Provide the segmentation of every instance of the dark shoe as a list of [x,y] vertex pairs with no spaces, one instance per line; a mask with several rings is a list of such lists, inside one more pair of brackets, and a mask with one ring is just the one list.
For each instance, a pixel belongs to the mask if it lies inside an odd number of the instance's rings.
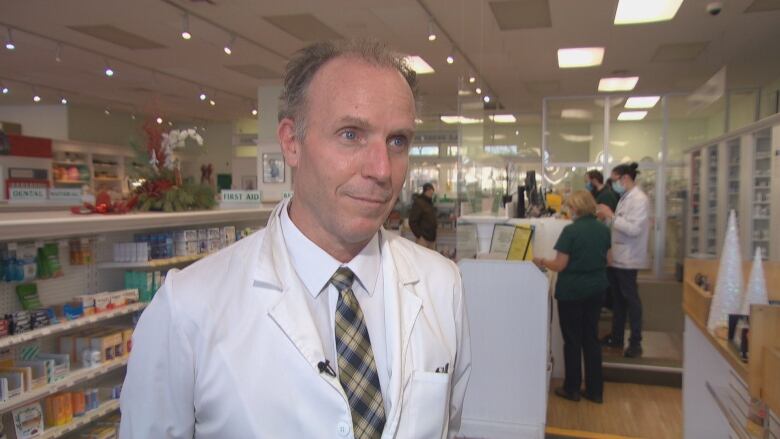
[[643,351],[641,345],[631,345],[626,349],[624,353],[624,357],[629,358],[637,358],[641,356],[642,356]]
[[603,397],[599,396],[592,396],[587,392],[582,392],[582,397],[594,403],[601,404],[603,404]]
[[580,401],[580,393],[578,392],[570,393],[566,391],[563,387],[560,387],[555,389],[554,393],[558,396],[565,399],[576,402]]
[[624,346],[623,340],[618,340],[614,338],[609,334],[601,338],[600,342],[603,347],[614,348],[618,348],[622,349]]

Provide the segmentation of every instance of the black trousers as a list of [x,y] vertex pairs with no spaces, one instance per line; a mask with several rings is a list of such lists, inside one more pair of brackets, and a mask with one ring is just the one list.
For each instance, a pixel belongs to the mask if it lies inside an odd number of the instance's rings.
[[598,325],[603,297],[601,293],[582,300],[558,300],[559,321],[564,342],[564,356],[565,374],[564,389],[570,393],[579,392],[582,384],[582,361],[584,358],[585,378],[585,390],[591,397],[603,397],[603,382],[601,348],[598,337]]
[[629,269],[624,269],[609,267],[607,273],[613,300],[613,304],[612,337],[616,340],[623,340],[627,316],[630,324],[631,332],[629,341],[631,345],[640,345],[642,340],[642,305],[638,294],[637,277],[637,270]]

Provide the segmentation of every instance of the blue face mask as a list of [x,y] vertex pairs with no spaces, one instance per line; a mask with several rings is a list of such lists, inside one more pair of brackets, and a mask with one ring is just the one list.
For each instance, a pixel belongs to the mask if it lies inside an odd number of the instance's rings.
[[612,186],[613,191],[619,195],[623,195],[626,191],[625,187],[624,187],[620,181],[621,180],[614,180]]
[[587,181],[585,185],[586,190],[592,192],[594,188],[592,183],[590,182],[592,181]]

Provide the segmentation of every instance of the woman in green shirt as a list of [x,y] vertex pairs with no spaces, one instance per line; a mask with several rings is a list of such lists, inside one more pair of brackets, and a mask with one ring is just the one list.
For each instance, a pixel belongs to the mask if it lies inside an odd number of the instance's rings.
[[[564,228],[554,248],[558,252],[554,260],[538,258],[533,259],[537,266],[559,272],[555,289],[560,325],[564,341],[565,380],[562,387],[555,390],[555,395],[578,402],[581,396],[596,403],[603,403],[603,383],[601,357],[601,348],[598,338],[598,324],[603,296],[609,286],[606,271],[611,255],[611,236],[609,228],[595,217],[596,207],[595,200],[589,192],[582,190],[571,195],[566,203],[572,214],[573,222]],[[581,393],[582,375],[581,369],[583,357],[585,368],[585,391]]]

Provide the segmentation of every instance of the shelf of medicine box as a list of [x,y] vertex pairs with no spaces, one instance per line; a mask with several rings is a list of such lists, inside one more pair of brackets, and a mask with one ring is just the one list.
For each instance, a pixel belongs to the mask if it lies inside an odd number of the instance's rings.
[[265,225],[272,208],[263,206],[258,208],[230,209],[220,209],[167,213],[155,212],[132,213],[117,215],[75,215],[66,210],[41,212],[10,212],[0,214],[0,241],[18,241],[28,239],[34,240],[75,236],[82,236],[86,233],[95,234],[129,231],[210,225],[249,223]]
[[24,393],[18,396],[11,398],[4,402],[0,403],[0,414],[18,408],[56,393],[61,392],[87,381],[100,377],[127,365],[128,359],[128,355],[121,358],[102,363],[97,366],[87,368],[83,368],[74,370],[61,380]]
[[136,262],[102,262],[97,264],[97,268],[102,269],[114,269],[137,268],[157,268],[177,266],[193,262],[205,257],[212,253],[203,253],[198,255],[186,256],[181,256],[163,259],[153,259],[148,261]]
[[66,166],[87,166],[87,163],[82,161],[71,161],[55,160],[51,162],[53,165]]
[[119,307],[114,309],[68,321],[47,326],[23,333],[0,338],[0,349],[6,348],[33,340],[53,335],[60,334],[75,329],[112,319],[142,310],[149,304],[145,303],[134,303]]
[[53,180],[54,184],[66,184],[71,185],[75,184],[82,185],[88,185],[91,183],[87,180]]
[[43,432],[36,439],[53,439],[61,437],[87,425],[105,416],[114,412],[119,409],[120,402],[117,398],[108,401],[101,403],[99,407],[87,412],[83,416],[73,417],[73,421],[66,425],[55,427],[45,428]]

